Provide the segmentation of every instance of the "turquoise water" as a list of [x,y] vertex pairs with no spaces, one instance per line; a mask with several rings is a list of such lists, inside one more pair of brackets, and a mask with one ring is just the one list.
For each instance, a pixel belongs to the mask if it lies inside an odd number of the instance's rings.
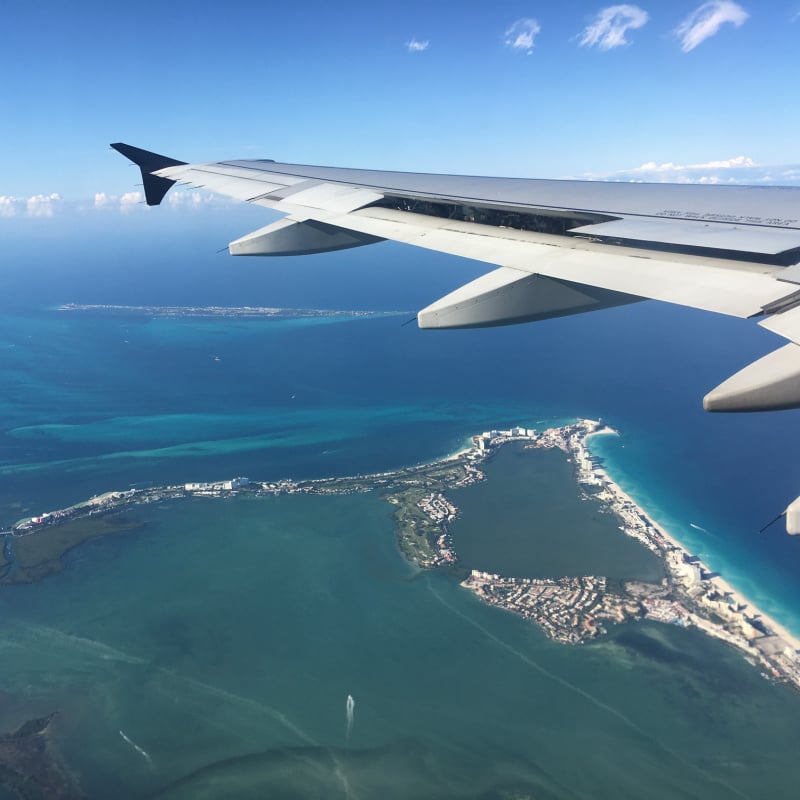
[[[693,632],[654,625],[622,626],[601,642],[577,649],[554,644],[524,620],[483,605],[445,576],[415,573],[396,553],[388,508],[372,496],[193,502],[134,510],[148,523],[141,532],[87,544],[70,554],[66,571],[38,583],[1,591],[3,666],[0,672],[0,729],[58,707],[56,737],[91,797],[374,796],[504,797],[504,789],[535,797],[795,797],[798,697],[763,680],[736,652]],[[74,503],[104,490],[241,476],[265,480],[372,472],[441,457],[487,427],[551,425],[579,416],[604,418],[623,434],[591,440],[615,478],[657,518],[762,606],[800,633],[800,543],[774,528],[760,538],[754,532],[798,493],[800,473],[791,444],[800,433],[798,414],[712,417],[701,412],[699,399],[710,387],[775,344],[753,325],[648,303],[537,325],[485,331],[422,332],[396,318],[339,319],[334,323],[156,319],[56,312],[58,303],[213,304],[391,310],[419,308],[485,268],[391,245],[309,259],[260,262],[201,255],[229,239],[222,219],[196,230],[190,258],[171,232],[140,220],[139,236],[75,229],[57,240],[25,236],[25,222],[7,231],[0,285],[0,524]],[[476,488],[501,498],[501,514],[525,516],[502,481]],[[349,750],[345,747],[346,695],[357,702]],[[569,560],[566,542],[538,554]]]
[[[671,475],[659,474],[642,443],[634,442],[629,435],[618,439],[614,437],[595,437],[589,440],[590,451],[603,457],[610,475],[651,517],[668,530],[691,552],[697,555],[719,572],[750,601],[796,635],[800,634],[800,589],[796,577],[787,572],[785,558],[792,564],[798,550],[797,537],[787,537],[780,520],[767,533],[759,534],[754,522],[741,538],[736,536],[737,531],[713,503],[708,501],[694,504],[675,494],[663,492],[663,482],[672,479]],[[761,524],[769,522],[768,516]]]
[[[448,578],[417,573],[396,553],[388,505],[370,496],[189,501],[135,511],[148,523],[141,532],[91,543],[72,553],[67,570],[36,585],[3,590],[0,601],[7,632],[2,641],[2,691],[16,697],[17,707],[0,712],[0,724],[10,728],[22,710],[61,709],[55,737],[92,797],[206,797],[309,796],[316,787],[324,796],[493,797],[503,788],[536,797],[639,797],[646,786],[647,797],[791,797],[795,789],[795,743],[800,732],[800,698],[765,681],[734,652],[696,633],[653,625],[628,626],[600,645],[572,648],[551,643],[531,624],[480,603]],[[346,695],[355,697],[354,726],[346,748]],[[120,730],[148,756],[121,738]]]

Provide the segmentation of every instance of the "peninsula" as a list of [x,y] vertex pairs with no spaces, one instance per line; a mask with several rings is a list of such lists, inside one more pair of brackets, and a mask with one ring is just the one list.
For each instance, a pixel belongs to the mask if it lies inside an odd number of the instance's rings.
[[[0,584],[31,582],[63,567],[62,555],[85,539],[133,530],[140,524],[124,512],[140,504],[197,497],[225,498],[242,493],[258,495],[305,494],[341,494],[373,491],[392,505],[398,546],[406,559],[424,569],[445,569],[461,578],[461,585],[485,601],[529,619],[555,640],[575,645],[605,634],[607,625],[644,618],[670,624],[695,627],[738,648],[752,664],[760,666],[765,676],[800,688],[800,640],[753,605],[652,520],[609,476],[598,459],[591,455],[587,443],[592,436],[617,432],[597,421],[581,419],[572,424],[539,431],[522,427],[488,431],[472,437],[471,444],[453,455],[434,462],[381,473],[309,480],[253,481],[247,478],[108,492],[68,508],[21,520],[0,534],[4,540],[0,565]],[[558,448],[571,463],[582,497],[617,518],[622,535],[632,537],[661,558],[666,576],[658,583],[610,580],[603,575],[567,576],[555,579],[510,577],[462,568],[448,528],[459,512],[447,491],[485,480],[482,464],[510,441],[526,448]]]

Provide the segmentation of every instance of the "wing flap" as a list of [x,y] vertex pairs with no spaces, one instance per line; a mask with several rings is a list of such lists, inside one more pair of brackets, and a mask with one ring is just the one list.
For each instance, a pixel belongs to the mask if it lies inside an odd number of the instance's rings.
[[800,230],[790,228],[784,229],[742,225],[728,223],[685,220],[625,218],[573,228],[569,233],[638,242],[653,243],[770,255],[774,255],[800,247]]
[[524,231],[497,228],[471,223],[462,223],[380,208],[367,208],[343,217],[328,217],[328,223],[385,238],[573,283],[594,286],[614,292],[670,302],[739,317],[747,317],[761,313],[764,306],[791,293],[790,285],[774,280],[782,268],[641,250]]
[[305,209],[313,209],[337,213],[347,213],[383,199],[384,195],[366,188],[333,183],[319,183],[311,187],[294,193],[278,202],[278,208]]
[[[756,263],[724,257],[726,251],[761,254],[792,253],[800,242],[800,192],[773,187],[740,187],[630,184],[425,175],[284,164],[264,160],[188,164],[120,143],[113,146],[142,167],[148,202],[158,202],[169,187],[178,180],[290,214],[299,220],[315,220],[334,229],[377,239],[390,239],[549,278],[564,284],[597,287],[603,291],[656,299],[742,317],[752,316],[792,293],[793,284],[778,280],[782,268],[773,263]],[[607,219],[567,230],[580,235],[554,235],[547,224],[538,228],[537,215],[562,215],[566,212]],[[469,208],[514,208],[528,220],[517,227],[498,220],[488,225]],[[712,253],[664,252],[657,244],[711,249]],[[373,202],[391,206],[398,197],[405,198],[401,207],[376,207]],[[430,199],[445,198],[447,202],[432,209]],[[416,213],[415,205],[429,205],[426,213]],[[614,238],[623,239],[635,246],[613,244]],[[607,241],[580,238],[582,234]],[[301,245],[291,252],[306,252]]]

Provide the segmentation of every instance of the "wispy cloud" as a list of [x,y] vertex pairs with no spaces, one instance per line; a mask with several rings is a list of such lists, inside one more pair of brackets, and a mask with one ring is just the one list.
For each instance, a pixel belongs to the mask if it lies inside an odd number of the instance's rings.
[[641,28],[647,23],[649,16],[647,12],[637,6],[628,4],[624,4],[606,7],[600,11],[594,21],[585,28],[580,38],[580,46],[596,47],[601,50],[609,50],[629,43],[625,36],[627,31]]
[[712,0],[700,6],[687,17],[674,31],[675,35],[681,40],[681,49],[685,52],[691,51],[704,41],[717,33],[723,24],[730,23],[739,28],[748,18],[748,13],[736,3],[729,0]]
[[541,26],[537,20],[530,18],[523,18],[514,22],[506,31],[504,35],[504,44],[512,49],[524,51],[530,55],[534,46],[535,38],[541,30]]
[[0,217],[13,217],[17,216],[34,217],[52,217],[62,202],[61,196],[55,192],[47,195],[40,194],[25,198],[10,196],[0,196]]
[[405,43],[405,45],[409,53],[420,52],[427,50],[429,47],[429,40],[423,40],[425,41],[418,40],[414,37],[409,41]]

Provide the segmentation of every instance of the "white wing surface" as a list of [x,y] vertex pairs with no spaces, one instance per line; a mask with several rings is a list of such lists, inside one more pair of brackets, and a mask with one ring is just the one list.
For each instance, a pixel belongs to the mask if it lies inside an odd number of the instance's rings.
[[500,178],[421,174],[285,164],[266,160],[241,160],[192,165],[118,142],[112,146],[141,167],[147,202],[156,206],[174,183],[185,184],[284,212],[288,216],[229,244],[231,255],[283,255],[316,253],[364,245],[388,239],[486,262],[496,268],[418,312],[421,328],[455,328],[511,324],[576,313],[650,298],[741,317],[764,317],[759,324],[788,339],[790,343],[745,368],[708,394],[703,402],[708,410],[761,410],[800,407],[800,188],[674,184],[647,184]]

